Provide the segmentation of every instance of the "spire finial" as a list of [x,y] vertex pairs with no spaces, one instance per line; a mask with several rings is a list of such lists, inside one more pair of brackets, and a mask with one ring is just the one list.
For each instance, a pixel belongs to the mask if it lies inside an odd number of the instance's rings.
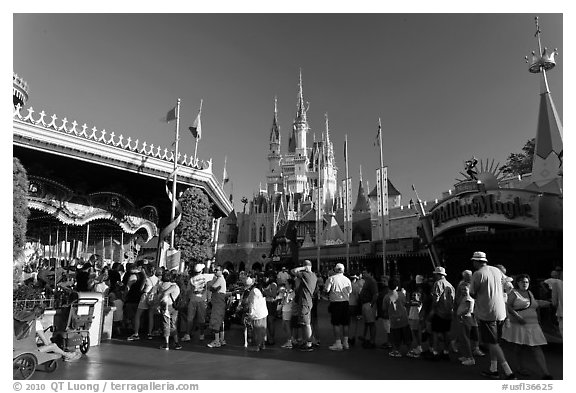
[[555,57],[557,53],[557,49],[550,51],[545,46],[542,50],[541,39],[541,31],[537,15],[535,18],[536,29],[535,36],[537,38],[538,46],[538,53],[532,52],[531,60],[529,60],[528,56],[525,56],[525,60],[529,65],[529,72],[534,73],[542,73],[541,93],[549,92],[546,76],[546,71],[550,70],[556,66]]
[[362,170],[362,166],[361,164],[359,168],[360,174],[360,183],[362,183],[363,179]]
[[277,114],[277,97],[275,94],[274,99],[274,111],[276,117]]

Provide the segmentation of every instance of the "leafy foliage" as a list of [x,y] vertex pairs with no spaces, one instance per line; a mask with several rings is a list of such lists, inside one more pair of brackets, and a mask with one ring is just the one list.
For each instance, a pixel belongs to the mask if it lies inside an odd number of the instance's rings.
[[207,195],[200,188],[190,187],[184,192],[179,200],[183,211],[181,222],[175,231],[175,245],[181,252],[181,257],[183,261],[190,265],[210,259],[213,257],[211,238],[213,210]]
[[514,175],[521,175],[533,172],[532,171],[532,167],[535,145],[535,138],[531,138],[533,139],[528,140],[522,149],[523,153],[511,153],[507,159],[506,163],[500,167],[504,173]]
[[18,159],[14,156],[13,161],[13,259],[16,260],[20,255],[25,245],[26,239],[27,220],[29,215],[28,202],[27,203],[28,183],[27,173],[25,169]]

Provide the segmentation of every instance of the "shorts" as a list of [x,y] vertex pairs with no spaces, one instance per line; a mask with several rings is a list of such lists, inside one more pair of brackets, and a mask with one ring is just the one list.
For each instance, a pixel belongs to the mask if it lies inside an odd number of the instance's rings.
[[141,297],[137,308],[143,310],[147,310],[149,309],[149,305],[146,294],[143,294]]
[[390,341],[399,346],[403,344],[409,345],[412,339],[411,332],[408,326],[397,328],[390,328],[389,339]]
[[499,339],[501,338],[504,321],[487,321],[479,320],[478,322],[481,341],[486,344],[498,344]]
[[162,324],[164,337],[166,337],[177,334],[177,329],[178,311],[171,306],[168,306],[167,310],[163,310],[162,317],[163,322]]
[[361,309],[360,305],[356,304],[357,305],[350,305],[349,303],[349,311],[350,317],[354,317],[361,316]]
[[297,321],[297,325],[300,326],[306,326],[311,324],[311,312],[312,308],[306,305],[302,305],[300,312],[296,315]]
[[362,304],[362,315],[364,319],[364,323],[367,324],[374,324],[376,319],[376,308],[370,305],[372,304],[369,303],[366,303]]
[[206,326],[206,317],[207,303],[202,297],[198,297],[193,295],[190,300],[188,304],[187,311],[188,327],[190,331],[193,326],[194,321],[198,325],[200,329],[204,329]]
[[408,321],[410,329],[418,331],[418,330],[422,330],[423,324],[421,320],[419,319],[409,319]]
[[432,332],[439,333],[446,333],[450,331],[451,327],[452,319],[445,319],[435,314],[432,316],[431,323],[431,328]]
[[350,322],[349,306],[347,301],[340,301],[338,302],[331,302],[329,305],[329,311],[331,315],[331,324],[334,326],[348,326]]

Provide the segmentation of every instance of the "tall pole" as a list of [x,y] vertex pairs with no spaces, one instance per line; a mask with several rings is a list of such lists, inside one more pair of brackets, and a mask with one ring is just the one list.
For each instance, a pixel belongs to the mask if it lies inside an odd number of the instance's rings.
[[[177,101],[176,120],[176,137],[175,141],[174,164],[174,177],[172,187],[172,195],[171,218],[171,222],[173,222],[175,218],[176,203],[177,193],[177,180],[178,158],[179,134],[179,121],[180,103],[181,101],[179,97]],[[171,233],[171,238],[170,247],[174,249],[175,233],[175,229]],[[196,141],[196,147],[197,145],[197,139]],[[195,152],[195,158],[196,156],[196,150]]]
[[379,117],[378,130],[378,136],[380,160],[380,169],[379,173],[380,177],[380,192],[381,198],[380,202],[381,204],[380,208],[382,213],[380,218],[381,222],[382,240],[382,255],[383,275],[387,275],[386,256],[386,241],[385,218],[385,212],[384,208],[385,204],[384,185],[384,168],[383,159],[382,136],[381,120]]
[[321,236],[322,222],[321,207],[322,199],[321,195],[322,185],[321,180],[322,182],[322,176],[321,155],[319,155],[318,160],[318,176],[317,199],[317,215],[316,219],[317,223],[316,239],[317,247],[317,272],[321,271],[320,270],[320,256],[321,252],[320,247]]
[[90,225],[88,222],[87,226],[86,235],[86,243],[84,249],[86,250],[83,252],[88,253],[88,243],[89,237]]
[[346,175],[345,188],[345,209],[344,209],[346,217],[345,218],[345,228],[346,234],[345,232],[346,244],[346,271],[349,271],[350,257],[350,243],[351,239],[349,237],[350,227],[351,223],[349,220],[349,196],[350,198],[348,185],[349,179],[348,152],[347,134],[345,136],[345,169]]

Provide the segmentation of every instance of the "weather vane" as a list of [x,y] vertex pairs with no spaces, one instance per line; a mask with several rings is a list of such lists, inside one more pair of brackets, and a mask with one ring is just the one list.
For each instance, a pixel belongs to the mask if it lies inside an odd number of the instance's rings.
[[525,60],[529,65],[529,73],[542,73],[543,79],[543,92],[548,92],[548,86],[545,72],[554,68],[556,64],[555,57],[557,54],[557,48],[550,52],[545,46],[542,51],[541,38],[541,32],[538,17],[535,17],[536,30],[535,37],[537,37],[538,45],[538,53],[532,52],[532,56],[531,61],[528,56],[525,56]]

